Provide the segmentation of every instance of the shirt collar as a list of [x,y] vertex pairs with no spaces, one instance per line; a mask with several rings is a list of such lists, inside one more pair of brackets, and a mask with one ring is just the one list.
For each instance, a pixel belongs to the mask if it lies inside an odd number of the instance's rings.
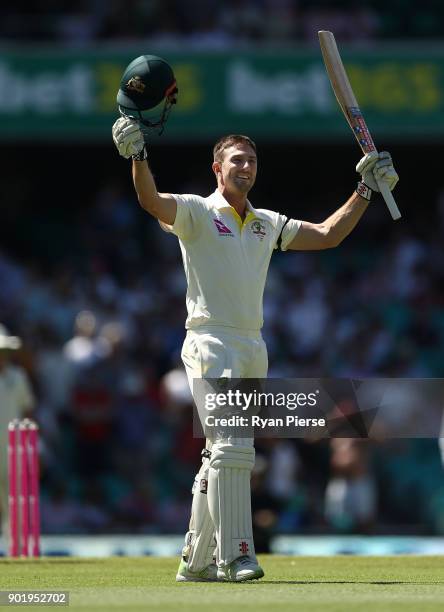
[[[215,207],[220,210],[233,208],[227,201],[222,194],[217,188],[210,197],[212,200]],[[266,217],[258,210],[253,207],[248,199],[247,200],[246,205],[247,213],[253,213],[255,217],[266,220]]]

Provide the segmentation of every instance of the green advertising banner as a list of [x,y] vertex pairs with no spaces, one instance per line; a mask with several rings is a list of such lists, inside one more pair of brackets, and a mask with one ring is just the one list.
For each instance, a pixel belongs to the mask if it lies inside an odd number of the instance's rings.
[[[174,108],[163,139],[211,140],[224,133],[235,132],[247,133],[255,138],[282,139],[342,139],[352,137],[334,98],[318,49],[285,52],[185,53],[158,51],[173,66],[179,86],[179,104]],[[109,140],[111,126],[117,115],[115,97],[123,69],[133,58],[143,53],[157,53],[152,49],[139,49],[121,52],[89,51],[77,52],[32,48],[25,51],[5,51],[0,54],[0,139],[53,140],[60,139]],[[427,53],[403,50],[399,48],[381,51],[343,51],[343,57],[351,82],[372,134],[377,138],[435,138],[444,136],[444,47]]]

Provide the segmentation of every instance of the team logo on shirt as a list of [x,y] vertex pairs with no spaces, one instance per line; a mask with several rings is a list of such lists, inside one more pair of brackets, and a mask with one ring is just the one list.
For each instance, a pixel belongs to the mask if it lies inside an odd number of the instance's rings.
[[251,229],[253,233],[254,234],[260,238],[261,242],[266,234],[265,229],[265,225],[259,221],[257,220],[251,224]]
[[218,231],[219,236],[233,236],[232,230],[224,224],[221,220],[214,218],[213,220]]

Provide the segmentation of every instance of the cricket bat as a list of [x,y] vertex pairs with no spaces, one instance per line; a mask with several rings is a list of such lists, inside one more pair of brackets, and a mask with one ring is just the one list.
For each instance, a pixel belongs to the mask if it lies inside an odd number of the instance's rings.
[[[354,94],[340,56],[333,33],[329,31],[319,31],[318,34],[322,53],[327,73],[337,100],[364,154],[376,151],[376,148]],[[401,214],[390,190],[386,183],[381,181],[377,181],[380,192],[384,199],[393,219],[396,220],[400,218]]]

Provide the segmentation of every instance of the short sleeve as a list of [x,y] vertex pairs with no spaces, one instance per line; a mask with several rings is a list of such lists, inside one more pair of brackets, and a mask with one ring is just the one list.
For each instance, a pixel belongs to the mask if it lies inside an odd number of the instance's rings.
[[159,221],[161,227],[164,231],[172,233],[182,240],[192,240],[198,235],[202,222],[202,214],[204,211],[204,202],[202,197],[190,194],[172,194],[177,203],[177,208],[176,217],[173,225],[169,225],[163,222]]
[[298,220],[292,218],[288,218],[284,215],[279,214],[278,229],[278,234],[274,249],[279,249],[283,251],[287,250],[289,245],[295,237],[301,226],[302,222]]

